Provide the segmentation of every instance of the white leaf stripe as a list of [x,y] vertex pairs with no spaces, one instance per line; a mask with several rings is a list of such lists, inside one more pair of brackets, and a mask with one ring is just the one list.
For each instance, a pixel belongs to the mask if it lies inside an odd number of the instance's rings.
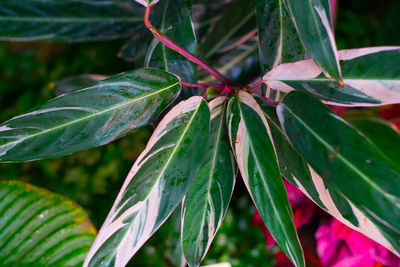
[[[124,183],[119,194],[88,255],[85,261],[85,266],[89,266],[98,249],[115,233],[123,227],[129,226],[128,232],[118,246],[115,246],[114,250],[111,255],[115,254],[115,261],[114,266],[124,266],[129,260],[150,236],[166,220],[168,216],[161,221],[157,221],[158,217],[157,209],[160,205],[159,201],[161,200],[163,185],[163,175],[170,164],[182,142],[189,128],[194,125],[196,116],[201,106],[206,105],[202,97],[193,97],[180,103],[171,110],[164,118],[154,132],[145,149],[136,161]],[[121,202],[128,186],[141,168],[147,161],[152,160],[147,154],[151,151],[154,145],[167,133],[166,130],[167,126],[185,113],[192,113],[172,150],[158,175],[152,179],[156,182],[151,186],[151,189],[145,198],[120,214],[121,210],[125,205]],[[137,213],[135,218],[128,219],[136,211]],[[142,224],[145,223],[144,228]]]
[[[332,84],[328,84],[333,80],[325,78],[319,78],[323,71],[312,59],[291,63],[286,63],[278,66],[264,75],[263,80],[268,86],[286,93],[298,89],[289,84],[294,81],[307,91],[321,96],[325,103],[343,106],[375,106],[400,103],[400,79],[394,77],[391,79],[380,77],[374,77],[372,73],[370,78],[364,76],[359,78],[351,77],[346,77],[346,73],[343,73],[343,80],[345,84],[344,88],[334,88]],[[339,57],[342,62],[353,60],[357,58],[382,52],[400,50],[400,47],[373,47],[369,48],[343,50],[339,51]],[[321,85],[325,85],[327,90],[332,87],[334,90],[350,97],[348,101],[337,99],[333,96],[329,96],[327,92],[318,92],[312,88],[314,83],[318,81]],[[351,96],[358,97],[355,100],[351,100]]]

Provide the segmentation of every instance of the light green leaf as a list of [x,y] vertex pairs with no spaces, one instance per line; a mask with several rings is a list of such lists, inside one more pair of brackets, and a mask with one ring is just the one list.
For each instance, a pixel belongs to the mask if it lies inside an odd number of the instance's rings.
[[90,222],[86,213],[83,209],[71,201],[63,197],[25,183],[13,181],[2,181],[0,184],[0,266],[82,266],[86,254],[95,238],[96,231]]
[[338,57],[336,44],[331,24],[331,14],[329,0],[283,0],[286,6],[300,38],[309,55],[313,58],[322,69],[325,75],[336,80],[340,80],[342,76]]
[[181,201],[188,190],[201,165],[208,140],[210,117],[210,113],[207,105],[203,98],[195,96],[175,106],[164,118],[155,130],[146,147],[133,166],[124,184],[85,261],[84,266],[125,266],[129,260],[146,241],[164,222]]
[[262,219],[279,246],[296,266],[305,266],[303,254],[294,224],[292,212],[289,203],[286,191],[281,176],[274,149],[271,142],[270,129],[258,104],[247,92],[239,91],[239,97],[235,97],[229,102],[227,118],[229,133],[232,147],[235,153],[240,172],[246,186]]
[[141,69],[117,75],[102,81],[90,87],[61,96],[47,103],[37,110],[14,118],[0,125],[0,161],[7,161],[11,162],[24,161],[62,155],[106,144],[140,127],[148,124],[169,104],[176,98],[180,90],[179,79],[174,75],[155,69]]
[[100,40],[108,40],[127,37],[133,34],[133,28],[137,25],[142,23],[143,19],[143,8],[126,0],[99,1],[81,0],[49,0],[45,1],[39,0],[2,0],[0,6],[0,40],[11,41],[57,40],[61,40],[71,42],[76,42]]
[[340,62],[342,67],[344,86],[342,87],[336,81],[322,77],[322,71],[313,60],[306,60],[294,63],[283,64],[266,73],[263,78],[264,82],[273,88],[287,93],[293,90],[305,91],[312,94],[318,98],[334,105],[349,106],[374,106],[385,105],[395,103],[400,103],[400,74],[397,70],[397,67],[400,62],[400,47],[370,47],[372,48],[352,49],[339,51]]
[[227,105],[227,97],[219,97],[212,101],[209,105],[211,112],[210,137],[206,152],[205,159],[202,166],[185,198],[183,206],[182,244],[185,257],[190,266],[198,266],[206,254],[225,216],[232,194],[237,170],[235,165],[235,161],[230,149],[229,138],[226,126],[225,114]]
[[[376,226],[370,227],[370,231],[367,235],[391,250],[400,251],[400,194],[398,188],[400,188],[400,168],[394,164],[374,145],[357,131],[335,114],[328,108],[313,97],[301,92],[290,92],[278,107],[278,115],[283,128],[289,139],[294,146],[309,163],[318,175],[338,192],[350,201],[361,218],[357,221],[362,222],[366,216]],[[375,231],[377,227],[380,231]]]

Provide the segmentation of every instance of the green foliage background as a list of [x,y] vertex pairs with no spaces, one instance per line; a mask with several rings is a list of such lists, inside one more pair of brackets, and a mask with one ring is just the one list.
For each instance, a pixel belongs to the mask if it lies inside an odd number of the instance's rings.
[[[50,43],[45,42],[25,43],[0,43],[0,120],[3,121],[34,108],[55,96],[51,82],[73,75],[83,73],[106,74],[114,74],[135,68],[132,63],[128,63],[117,57],[118,52],[125,40],[76,44]],[[146,127],[131,135],[103,147],[59,158],[18,164],[0,164],[0,180],[16,179],[46,188],[56,193],[67,196],[81,205],[87,210],[94,225],[99,228],[111,207],[123,181],[131,166],[144,147],[151,133],[151,127]],[[400,24],[398,13],[400,9],[400,0],[353,0],[351,1],[339,1],[336,32],[338,48],[355,48],[363,46],[390,45],[400,45],[400,35],[398,31]],[[240,184],[236,189],[229,212],[206,258],[205,263],[229,261],[235,266],[268,266],[273,264],[272,251],[267,251],[262,232],[250,224],[254,212],[250,200]],[[168,240],[170,227],[167,223],[131,261],[131,266],[172,266],[172,262],[168,259]]]

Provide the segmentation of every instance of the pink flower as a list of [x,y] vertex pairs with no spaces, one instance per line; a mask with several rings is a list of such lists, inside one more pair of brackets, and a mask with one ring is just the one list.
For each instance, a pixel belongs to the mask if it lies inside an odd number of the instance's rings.
[[317,251],[323,267],[357,267],[361,266],[366,267],[375,267],[384,265],[390,267],[400,267],[400,259],[393,254],[388,250],[374,241],[368,238],[356,231],[349,228],[336,219],[333,219],[328,222],[323,223],[318,229],[316,234],[317,244]]

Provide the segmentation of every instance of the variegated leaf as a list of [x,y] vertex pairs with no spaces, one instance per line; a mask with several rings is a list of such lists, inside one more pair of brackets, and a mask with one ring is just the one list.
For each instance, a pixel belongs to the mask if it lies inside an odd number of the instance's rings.
[[332,28],[331,14],[329,0],[283,0],[288,10],[300,38],[308,53],[322,69],[326,76],[338,80],[340,80],[342,76],[338,57],[336,44]]
[[370,47],[372,48],[352,49],[339,51],[340,62],[342,67],[344,85],[342,88],[336,81],[322,77],[322,71],[313,60],[306,60],[294,63],[289,63],[280,65],[264,75],[263,79],[265,83],[273,88],[287,93],[293,90],[305,91],[312,94],[325,102],[343,106],[376,106],[396,103],[400,103],[400,72],[397,71],[397,67],[400,62],[400,47]]
[[155,5],[156,4],[160,1],[158,0],[134,0],[138,3],[146,7]]
[[[258,28],[259,48],[259,55],[260,59],[261,73],[265,73],[278,65],[283,63],[292,62],[304,59],[305,51],[294,26],[282,0],[257,0],[256,5],[256,15]],[[266,95],[270,98],[278,100],[278,96],[276,91],[268,87],[268,90],[264,90],[263,95]]]
[[82,208],[78,206],[72,201],[43,189],[27,184],[15,181],[0,181],[0,266],[62,266],[77,267],[82,266],[85,256],[95,238],[96,231],[90,222],[86,213]]
[[206,152],[205,159],[202,166],[184,200],[183,209],[182,232],[182,243],[184,254],[189,266],[198,266],[206,254],[222,222],[228,208],[234,186],[237,170],[234,157],[231,152],[225,117],[226,117],[227,97],[219,97],[211,101],[209,105],[211,112],[210,137]]
[[174,107],[164,118],[155,130],[145,149],[137,159],[123,185],[121,190],[86,259],[84,266],[125,266],[129,260],[146,241],[164,222],[180,202],[188,190],[201,165],[208,140],[210,117],[208,106],[202,97],[192,97]]
[[71,42],[76,42],[100,40],[108,40],[127,37],[133,34],[133,29],[143,21],[143,8],[126,0],[98,1],[80,0],[1,0],[0,7],[0,40],[11,41],[59,40]]
[[106,144],[140,127],[148,124],[169,104],[176,98],[180,90],[179,78],[169,73],[154,69],[139,69],[114,76],[89,87],[60,96],[49,102],[37,110],[11,119],[0,125],[0,161],[24,161],[62,155]]
[[261,109],[255,100],[246,92],[240,91],[238,96],[231,99],[228,106],[227,120],[231,144],[234,151],[241,175],[255,205],[268,229],[280,247],[296,266],[305,266],[304,258],[294,225],[292,212],[289,203],[284,185],[280,173],[273,145],[270,140],[272,139],[269,126],[265,118]]
[[[400,169],[387,158],[372,143],[321,103],[312,97],[302,92],[290,92],[278,107],[278,115],[283,128],[293,145],[310,164],[315,171],[310,169],[315,184],[319,192],[323,192],[325,187],[324,183],[335,189],[335,193],[338,197],[350,201],[347,205],[353,209],[352,213],[356,216],[362,232],[393,251],[400,251],[400,195],[398,189],[400,185]],[[324,205],[330,210],[332,206],[323,201]],[[327,196],[333,195],[330,191]],[[333,204],[333,209],[338,209]],[[319,194],[321,200],[323,195]]]

